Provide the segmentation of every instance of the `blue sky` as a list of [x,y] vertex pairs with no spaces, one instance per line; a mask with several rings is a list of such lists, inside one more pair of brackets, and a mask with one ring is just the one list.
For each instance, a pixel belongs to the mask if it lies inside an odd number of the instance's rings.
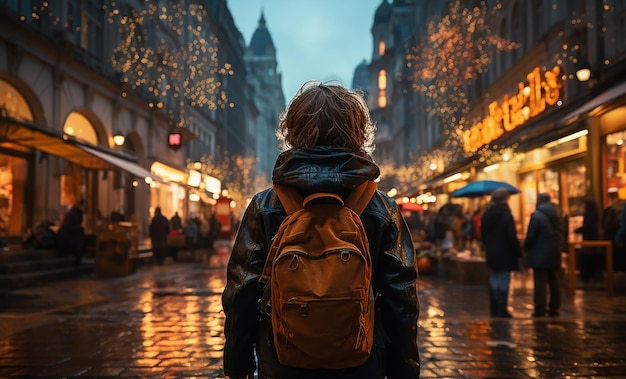
[[324,81],[337,80],[347,87],[351,87],[354,70],[362,60],[370,61],[372,53],[372,39],[371,32],[375,11],[383,0],[227,0],[236,25],[248,44],[257,27],[261,12],[263,10],[267,26],[277,50],[278,67],[282,74],[283,91],[287,102],[292,98],[303,83],[308,80],[319,80]]

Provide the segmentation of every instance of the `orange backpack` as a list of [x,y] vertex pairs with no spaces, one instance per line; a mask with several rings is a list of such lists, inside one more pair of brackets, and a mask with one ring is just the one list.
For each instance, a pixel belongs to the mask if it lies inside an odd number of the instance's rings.
[[337,369],[360,366],[368,359],[373,343],[374,317],[374,297],[371,285],[372,266],[368,240],[360,216],[376,191],[376,184],[372,181],[367,181],[353,191],[345,201],[338,195],[330,193],[315,193],[303,199],[301,195],[290,188],[274,185],[275,190],[287,213],[271,245],[260,282],[265,287],[260,306],[261,311],[271,315],[274,342],[279,362],[284,365],[302,368],[320,368]]

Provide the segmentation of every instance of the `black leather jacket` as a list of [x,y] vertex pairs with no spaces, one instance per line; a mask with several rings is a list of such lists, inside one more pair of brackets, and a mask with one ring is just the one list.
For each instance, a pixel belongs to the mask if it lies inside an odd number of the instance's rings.
[[[222,296],[225,319],[224,375],[236,377],[253,373],[256,369],[255,348],[259,363],[259,378],[395,378],[419,378],[420,369],[417,342],[417,323],[419,307],[416,291],[416,272],[413,247],[409,231],[395,201],[378,190],[361,216],[368,237],[373,261],[373,286],[378,295],[376,302],[375,343],[370,359],[361,367],[339,370],[306,370],[283,366],[278,363],[273,345],[270,319],[260,314],[257,308],[261,293],[258,283],[272,239],[286,214],[272,188],[256,194],[247,208],[238,231],[228,266],[226,287]],[[365,153],[349,153],[338,148],[318,147],[312,150],[290,150],[279,155],[273,174],[273,182],[296,188],[304,195],[322,191],[345,195],[362,182],[375,179],[379,176],[378,168]]]

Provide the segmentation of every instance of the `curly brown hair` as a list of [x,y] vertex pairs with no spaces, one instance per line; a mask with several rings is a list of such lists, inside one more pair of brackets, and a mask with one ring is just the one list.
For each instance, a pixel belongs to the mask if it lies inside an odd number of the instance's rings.
[[279,125],[276,134],[282,144],[281,149],[286,150],[292,148],[311,149],[316,146],[323,146],[340,147],[353,150],[361,150],[371,154],[375,148],[373,143],[375,126],[371,119],[369,110],[361,93],[356,91],[351,91],[340,85],[332,85],[324,84],[318,81],[309,81],[302,86],[295,97],[291,100],[286,110],[281,113]]

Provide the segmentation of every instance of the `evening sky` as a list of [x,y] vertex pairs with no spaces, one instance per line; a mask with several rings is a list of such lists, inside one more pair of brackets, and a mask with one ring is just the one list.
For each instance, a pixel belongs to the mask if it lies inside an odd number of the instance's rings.
[[248,45],[263,13],[277,52],[278,69],[282,74],[283,91],[287,102],[293,97],[302,84],[308,80],[319,80],[324,81],[337,80],[346,87],[351,87],[355,68],[365,59],[369,64],[372,54],[372,39],[371,30],[376,10],[383,0],[228,0],[227,2],[235,23]]

